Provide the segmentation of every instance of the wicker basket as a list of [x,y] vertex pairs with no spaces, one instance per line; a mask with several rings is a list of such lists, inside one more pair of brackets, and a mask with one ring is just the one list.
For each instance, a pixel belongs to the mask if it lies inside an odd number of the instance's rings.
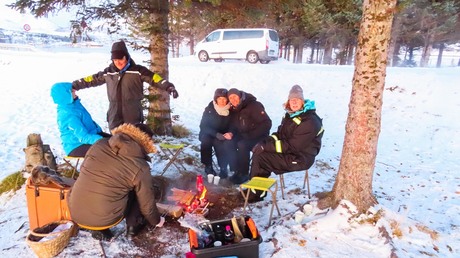
[[[47,224],[43,226],[30,231],[26,238],[26,242],[39,258],[48,258],[53,257],[60,253],[68,244],[71,236],[73,236],[76,232],[76,225],[72,221],[68,220],[62,220]],[[56,232],[52,232],[55,228],[61,224],[65,224],[67,223],[71,223],[71,227],[62,231]],[[45,241],[39,242],[43,237],[54,237],[50,239]]]

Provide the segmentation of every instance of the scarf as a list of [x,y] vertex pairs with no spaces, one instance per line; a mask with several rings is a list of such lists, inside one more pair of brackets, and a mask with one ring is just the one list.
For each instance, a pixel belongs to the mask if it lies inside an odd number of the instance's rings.
[[219,115],[222,116],[227,116],[229,115],[230,103],[227,103],[227,105],[223,107],[218,106],[216,102],[214,100],[213,102],[214,108]]

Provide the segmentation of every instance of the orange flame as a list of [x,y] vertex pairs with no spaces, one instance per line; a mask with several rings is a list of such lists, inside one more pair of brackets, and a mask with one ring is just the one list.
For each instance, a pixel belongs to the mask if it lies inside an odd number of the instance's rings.
[[199,200],[203,200],[205,197],[207,192],[207,188],[203,185],[203,189],[199,198]]

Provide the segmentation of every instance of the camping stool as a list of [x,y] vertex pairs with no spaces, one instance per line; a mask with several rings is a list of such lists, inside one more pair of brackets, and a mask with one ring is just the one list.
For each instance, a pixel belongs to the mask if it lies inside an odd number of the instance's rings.
[[[304,178],[303,189],[305,189],[305,185],[307,184],[307,186],[308,198],[311,199],[310,190],[309,182],[309,178],[308,169],[306,169]],[[282,199],[286,199],[284,197],[284,191],[285,185],[284,178],[284,174],[279,174],[280,182],[280,186],[282,195]]]
[[[67,156],[63,158],[64,162],[71,167],[73,172],[72,173],[72,178],[76,178],[74,177],[76,173],[77,171],[78,173],[78,166],[81,160],[84,160],[84,157]],[[75,165],[72,164],[72,161],[75,161]]]
[[[167,155],[169,160],[167,164],[160,175],[162,176],[171,165],[174,165],[181,174],[183,174],[183,171],[186,171],[186,169],[181,163],[177,162],[176,161],[179,155],[182,151],[185,146],[184,144],[176,144],[178,145],[164,143],[160,143],[160,149]],[[179,165],[180,166],[182,167],[180,169]]]
[[[239,186],[240,191],[245,201],[243,209],[244,215],[246,215],[246,206],[252,211],[252,210],[248,205],[248,200],[251,190],[255,190],[268,191],[271,193],[272,201],[272,205],[269,217],[268,227],[269,225],[270,227],[274,208],[276,206],[279,217],[281,214],[277,202],[276,196],[278,188],[277,180],[273,178],[253,177],[252,179],[244,183]],[[274,185],[274,191],[271,190]],[[245,189],[247,189],[246,194]]]

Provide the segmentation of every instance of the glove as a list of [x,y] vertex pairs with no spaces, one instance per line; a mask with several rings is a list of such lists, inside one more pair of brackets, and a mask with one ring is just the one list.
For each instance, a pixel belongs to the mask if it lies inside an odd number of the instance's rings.
[[217,139],[223,141],[227,139],[223,136],[224,135],[220,133],[216,133],[216,137]]
[[264,148],[262,144],[259,143],[255,145],[252,149],[253,154],[257,154],[255,155],[262,153],[264,150]]
[[173,84],[170,82],[166,80],[162,80],[164,81],[161,81],[161,83],[169,94],[175,99],[179,96],[178,93],[175,88],[174,84]]
[[163,225],[165,222],[165,217],[161,216],[160,218],[160,222],[156,225],[154,226],[157,227],[163,227]]

